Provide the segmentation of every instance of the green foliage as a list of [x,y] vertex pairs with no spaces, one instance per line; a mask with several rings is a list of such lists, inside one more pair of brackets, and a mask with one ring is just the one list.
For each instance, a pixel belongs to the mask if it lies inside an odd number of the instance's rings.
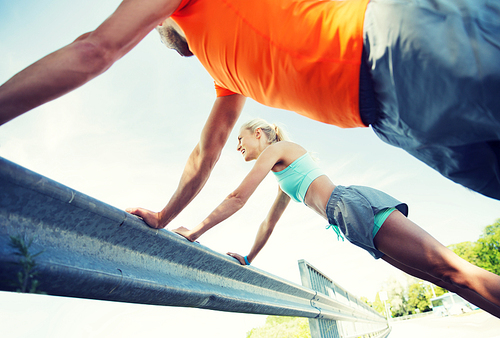
[[459,256],[473,264],[498,275],[500,275],[500,218],[494,224],[486,226],[477,242],[464,242],[448,246],[449,248],[455,252]]
[[431,310],[430,303],[430,295],[432,298],[432,294],[426,291],[423,286],[419,283],[415,283],[410,285],[408,289],[408,306],[410,314],[417,312],[416,309],[418,309],[418,312],[426,312]]
[[17,280],[14,284],[17,288],[16,292],[29,293],[44,293],[36,289],[39,287],[39,281],[34,278],[37,275],[35,258],[43,252],[39,252],[33,255],[29,253],[29,249],[34,239],[27,240],[26,238],[18,236],[10,236],[11,241],[10,246],[18,251],[14,255],[20,256],[19,263],[16,263],[21,266],[21,270],[17,274]]
[[401,284],[399,280],[394,279],[390,279],[388,282],[386,287],[388,295],[390,307],[390,310],[392,317],[399,317],[404,316],[408,314],[408,300],[405,287]]
[[439,296],[447,292],[447,291],[442,288],[420,280],[416,279],[416,282],[409,285],[407,294],[408,300],[408,314],[413,314],[427,312],[432,310],[431,305],[431,299]]
[[473,264],[477,265],[478,258],[477,255],[477,244],[469,241],[465,242],[462,242],[457,244],[453,244],[447,247],[449,248],[456,254],[462,258]]
[[307,318],[295,317],[272,316],[268,316],[265,325],[261,327],[252,329],[251,331],[247,333],[247,338],[267,338],[271,337],[276,338],[309,338],[311,337],[308,320]]
[[490,225],[485,228],[481,237],[477,242],[477,256],[478,260],[477,265],[495,274],[500,275],[500,218],[494,224]]
[[[441,295],[448,292],[442,288],[416,278],[407,275],[407,281],[403,285],[399,279],[391,278],[386,281],[383,288],[388,296],[387,302],[391,317],[399,317],[430,311],[430,299]],[[380,291],[376,296],[374,303],[367,302],[370,306],[383,316],[385,317],[386,315],[384,302],[380,300]]]
[[384,303],[380,298],[379,293],[377,293],[376,296],[374,303],[368,304],[380,314],[385,317],[386,315],[384,304]]

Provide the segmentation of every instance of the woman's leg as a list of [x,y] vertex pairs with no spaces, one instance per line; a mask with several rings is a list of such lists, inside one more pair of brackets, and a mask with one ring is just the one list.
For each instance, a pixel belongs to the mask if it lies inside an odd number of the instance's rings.
[[444,246],[398,211],[394,211],[386,220],[374,239],[375,246],[387,256],[384,260],[406,272],[434,283],[456,293],[494,315],[500,318],[500,276],[496,275],[469,263],[461,258]]
[[390,264],[408,274],[420,279],[425,280],[434,284],[457,294],[471,303],[477,306],[493,315],[498,317],[498,315],[500,308],[496,305],[487,300],[475,292],[470,289],[466,289],[450,284],[419,270],[414,269],[403,264],[386,255],[381,258]]

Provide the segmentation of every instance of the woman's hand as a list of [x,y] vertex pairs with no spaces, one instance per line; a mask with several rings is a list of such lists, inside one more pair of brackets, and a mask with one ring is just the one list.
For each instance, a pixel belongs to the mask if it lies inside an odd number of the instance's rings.
[[146,224],[152,228],[159,229],[164,228],[164,225],[161,225],[160,220],[159,214],[158,212],[154,212],[143,208],[127,208],[125,211],[129,213],[137,216],[143,219],[143,220]]
[[184,237],[190,241],[192,242],[197,238],[193,238],[193,235],[192,231],[184,227],[179,227],[179,228],[172,230],[174,232]]
[[235,258],[239,261],[241,265],[247,265],[245,261],[244,256],[242,256],[236,253],[229,252],[226,254],[234,258]]

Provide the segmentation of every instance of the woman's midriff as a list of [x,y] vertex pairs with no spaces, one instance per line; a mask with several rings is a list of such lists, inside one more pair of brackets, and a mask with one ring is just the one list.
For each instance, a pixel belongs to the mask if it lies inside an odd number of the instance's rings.
[[315,211],[326,219],[327,219],[326,210],[326,206],[335,186],[331,181],[326,175],[322,175],[317,178],[312,182],[307,191],[304,201],[306,205]]

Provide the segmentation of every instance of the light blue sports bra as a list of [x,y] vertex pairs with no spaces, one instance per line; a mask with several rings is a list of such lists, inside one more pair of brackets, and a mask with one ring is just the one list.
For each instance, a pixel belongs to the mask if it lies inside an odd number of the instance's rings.
[[285,169],[279,172],[273,172],[282,190],[296,202],[303,202],[307,191],[311,183],[318,177],[324,175],[323,171],[319,167],[317,163],[316,163],[308,152],[294,161]]

